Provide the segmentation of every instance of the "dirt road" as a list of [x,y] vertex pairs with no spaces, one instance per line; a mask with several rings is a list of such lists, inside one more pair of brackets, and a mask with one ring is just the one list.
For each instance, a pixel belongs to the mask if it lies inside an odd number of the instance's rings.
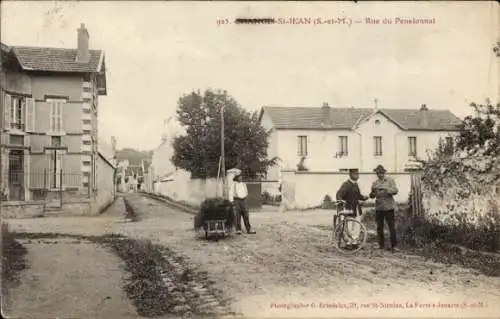
[[500,278],[486,276],[476,271],[424,260],[422,257],[380,252],[370,248],[353,256],[343,256],[334,251],[331,247],[327,228],[331,220],[331,213],[323,210],[316,211],[279,213],[275,212],[251,214],[251,222],[257,231],[256,235],[244,235],[217,242],[208,242],[195,238],[193,230],[193,216],[170,208],[163,203],[137,194],[128,195],[129,202],[138,214],[139,220],[133,223],[121,223],[114,214],[91,218],[13,220],[9,221],[10,226],[19,231],[29,232],[50,231],[87,235],[91,234],[118,233],[132,238],[147,239],[167,247],[182,256],[199,270],[207,272],[217,288],[224,291],[226,296],[232,298],[233,311],[252,317],[357,317],[361,316],[406,317],[421,317],[426,314],[435,317],[495,317],[500,311]]
[[[331,213],[322,210],[302,212],[278,213],[255,213],[251,215],[251,221],[257,231],[257,235],[245,235],[216,243],[195,240],[192,229],[192,216],[170,209],[162,203],[139,195],[133,195],[129,200],[141,218],[141,223],[150,227],[148,236],[186,256],[194,263],[199,265],[215,279],[219,287],[235,299],[235,311],[254,316],[277,316],[281,317],[300,316],[331,317],[362,316],[372,314],[375,308],[383,312],[383,316],[407,317],[422,316],[423,313],[447,317],[455,315],[474,317],[498,314],[500,309],[497,302],[500,298],[500,278],[484,276],[477,271],[426,261],[422,257],[382,252],[370,249],[354,256],[341,256],[330,247],[327,227],[331,220]],[[341,309],[342,304],[352,305]]]

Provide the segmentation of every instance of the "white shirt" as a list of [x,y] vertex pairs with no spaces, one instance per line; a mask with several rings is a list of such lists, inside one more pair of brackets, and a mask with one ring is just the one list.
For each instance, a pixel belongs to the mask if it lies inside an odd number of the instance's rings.
[[232,191],[233,191],[231,195],[230,193],[230,200],[234,200],[234,198],[236,198],[245,199],[248,195],[248,191],[245,183],[239,182],[234,182],[234,185]]

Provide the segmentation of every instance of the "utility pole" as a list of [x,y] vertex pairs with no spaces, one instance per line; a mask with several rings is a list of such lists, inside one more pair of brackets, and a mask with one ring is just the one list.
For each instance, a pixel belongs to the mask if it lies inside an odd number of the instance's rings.
[[224,131],[224,106],[222,103],[221,108],[221,168],[222,172],[223,188],[223,196],[226,200],[227,197],[226,186],[225,170],[226,172],[225,165],[225,149],[224,142],[225,138]]

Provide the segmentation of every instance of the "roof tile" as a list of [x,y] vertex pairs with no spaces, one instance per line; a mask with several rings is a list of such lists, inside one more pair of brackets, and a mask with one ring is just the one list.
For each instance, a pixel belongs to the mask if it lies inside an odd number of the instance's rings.
[[[269,115],[276,129],[351,129],[361,119],[370,115],[374,112],[374,108],[343,108],[331,107],[329,119],[325,121],[324,114],[324,109],[316,107],[288,107],[266,106],[262,109]],[[461,120],[448,110],[427,110],[427,125],[422,125],[421,118],[421,111],[409,109],[380,109],[381,112],[394,121],[405,130],[456,130]]]
[[82,63],[76,62],[77,49],[57,48],[19,46],[13,46],[12,48],[23,69],[36,71],[59,72],[97,72],[99,68],[99,63],[101,59],[102,51],[100,50],[90,50],[90,60],[86,63]]

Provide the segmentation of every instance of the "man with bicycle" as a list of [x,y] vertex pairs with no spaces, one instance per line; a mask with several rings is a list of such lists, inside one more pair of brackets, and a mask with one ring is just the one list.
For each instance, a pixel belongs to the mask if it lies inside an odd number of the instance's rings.
[[[349,169],[349,179],[343,183],[339,189],[336,194],[336,199],[339,200],[345,201],[345,205],[344,209],[352,211],[354,215],[353,217],[359,221],[360,221],[362,213],[360,201],[364,201],[368,199],[368,197],[361,194],[359,187],[357,182],[359,178],[359,169]],[[353,248],[356,249],[358,245],[359,232],[360,234],[359,224],[353,223],[348,223],[348,230],[350,234],[350,238],[347,244],[349,248]]]

